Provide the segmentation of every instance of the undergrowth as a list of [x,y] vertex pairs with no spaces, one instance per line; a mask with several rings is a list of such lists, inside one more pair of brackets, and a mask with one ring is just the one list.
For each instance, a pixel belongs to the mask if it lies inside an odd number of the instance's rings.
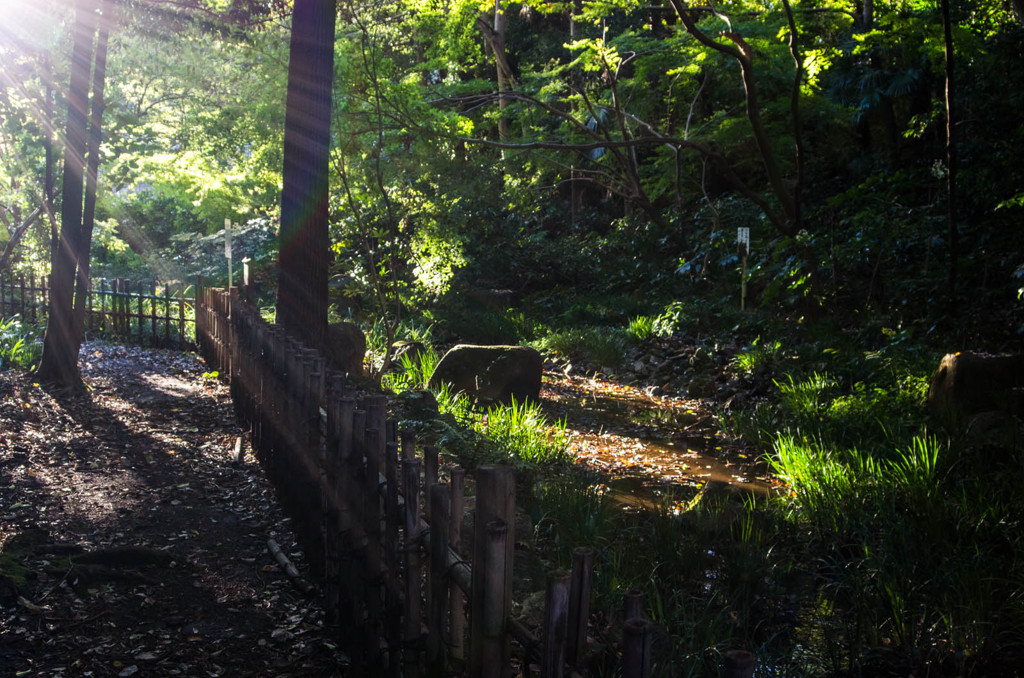
[[38,362],[42,351],[42,341],[39,329],[33,326],[22,323],[19,315],[0,321],[0,370],[12,366],[25,370],[32,370]]
[[467,397],[465,393],[453,391],[447,384],[431,385],[430,378],[440,358],[435,349],[427,343],[422,350],[401,355],[397,371],[384,376],[382,386],[399,394],[415,391],[431,391],[436,402],[438,414],[461,426],[487,441],[483,445],[459,435],[453,427],[445,427],[447,449],[472,461],[515,461],[520,470],[568,462],[568,437],[565,420],[550,422],[538,403],[529,401],[481,406]]

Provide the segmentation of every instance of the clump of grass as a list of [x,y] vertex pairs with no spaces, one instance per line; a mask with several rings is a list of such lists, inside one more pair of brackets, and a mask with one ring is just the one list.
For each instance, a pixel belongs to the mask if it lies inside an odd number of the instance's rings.
[[571,469],[553,478],[542,481],[536,491],[535,513],[536,531],[539,537],[556,547],[561,565],[569,565],[573,549],[581,546],[602,549],[614,541],[622,526],[623,514],[620,507],[609,497],[606,486],[596,477],[581,470]]
[[[1006,507],[992,497],[993,488],[957,476],[955,450],[946,442],[922,432],[903,443],[868,451],[838,447],[791,435],[778,438],[772,463],[778,475],[788,482],[792,492],[784,501],[791,521],[810,528],[810,549],[817,559],[817,575],[827,582],[824,592],[839,623],[845,624],[852,649],[889,645],[909,667],[925,666],[955,658],[962,663],[994,639],[990,632],[1024,613],[1014,593],[1022,575],[1018,562],[1019,537],[994,515],[1005,515]],[[978,568],[979,557],[985,559],[986,568]],[[1010,543],[1010,551],[999,550]]]
[[538,464],[549,464],[567,461],[569,436],[566,431],[566,420],[562,420],[550,423],[536,402],[518,402],[513,398],[509,405],[494,405],[488,408],[484,417],[476,423],[474,428],[479,432],[511,450],[521,459]]
[[763,342],[759,334],[746,349],[736,354],[732,360],[732,366],[743,375],[749,376],[763,368],[771,369],[777,365],[784,355],[781,341]]
[[630,320],[626,333],[633,341],[639,342],[656,335],[655,326],[655,317],[639,315]]
[[[388,344],[387,327],[386,323],[378,318],[372,325],[363,328],[366,339],[367,353],[376,370],[384,363],[386,352],[391,349]],[[411,320],[401,322],[394,330],[393,342],[404,341],[417,342],[429,347],[433,341],[433,326]]]
[[424,344],[423,351],[408,352],[400,356],[396,370],[383,376],[380,382],[384,388],[397,392],[409,390],[422,390],[427,388],[427,384],[440,358],[436,350],[430,344]]

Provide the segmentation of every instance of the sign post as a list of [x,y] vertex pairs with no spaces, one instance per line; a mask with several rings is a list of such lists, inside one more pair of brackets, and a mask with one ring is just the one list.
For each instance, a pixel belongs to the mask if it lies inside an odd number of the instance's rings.
[[229,292],[233,285],[232,256],[231,220],[227,218],[225,220],[225,241],[224,239],[225,256],[227,260],[228,276],[228,288]]
[[741,311],[745,309],[746,286],[747,272],[747,258],[749,253],[750,239],[750,229],[746,227],[739,227],[737,231],[737,239],[738,255],[741,259],[742,263],[741,286]]

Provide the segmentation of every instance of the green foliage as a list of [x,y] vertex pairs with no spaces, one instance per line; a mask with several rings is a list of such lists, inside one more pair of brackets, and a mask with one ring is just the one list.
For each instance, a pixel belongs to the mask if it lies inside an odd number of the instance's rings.
[[741,374],[750,376],[761,370],[772,371],[784,356],[781,341],[767,342],[762,342],[760,334],[742,351],[734,356],[732,363],[733,367]]
[[37,327],[24,324],[18,315],[7,319],[0,319],[0,370],[13,366],[26,371],[33,369],[38,363],[42,350],[42,339],[40,331]]
[[[449,451],[460,456],[483,456],[490,461],[514,461],[525,472],[540,466],[564,463],[568,460],[568,437],[565,420],[550,423],[539,403],[529,401],[520,403],[513,400],[509,405],[495,404],[482,411],[461,392],[453,392],[446,383],[437,387],[431,387],[441,415],[486,439],[488,445],[479,445],[451,426],[445,425]],[[429,380],[439,359],[437,352],[428,343],[424,351],[406,353],[399,359],[398,371],[383,376],[382,385],[396,393],[427,389]]]
[[[396,371],[386,374],[382,377],[381,384],[384,388],[398,393],[408,390],[425,390],[440,357],[428,342],[422,352],[408,352],[399,357]],[[446,393],[444,398],[438,398],[439,406],[443,400],[442,412],[457,411],[461,409],[452,405],[450,394]]]
[[584,546],[602,550],[610,547],[623,524],[623,515],[620,508],[608,494],[606,486],[600,483],[600,479],[589,476],[582,472],[567,471],[549,480],[542,481],[535,494],[535,530],[541,538],[557,542],[558,549],[562,564],[570,564],[573,549]]
[[542,352],[563,360],[582,361],[600,367],[614,368],[621,365],[625,343],[621,330],[607,327],[584,327],[576,329],[570,329],[551,332],[532,343],[535,348]]

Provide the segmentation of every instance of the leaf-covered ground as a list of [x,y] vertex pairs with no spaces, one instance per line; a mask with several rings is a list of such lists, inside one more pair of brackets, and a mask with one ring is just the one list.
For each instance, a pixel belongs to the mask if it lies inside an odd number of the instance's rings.
[[344,676],[345,659],[336,652],[317,600],[303,597],[268,552],[267,539],[274,538],[302,569],[302,560],[287,522],[275,503],[272,489],[250,455],[240,464],[233,463],[235,441],[240,435],[226,387],[202,376],[206,368],[194,355],[87,343],[80,358],[89,393],[80,397],[47,392],[21,372],[0,373],[0,676]]

